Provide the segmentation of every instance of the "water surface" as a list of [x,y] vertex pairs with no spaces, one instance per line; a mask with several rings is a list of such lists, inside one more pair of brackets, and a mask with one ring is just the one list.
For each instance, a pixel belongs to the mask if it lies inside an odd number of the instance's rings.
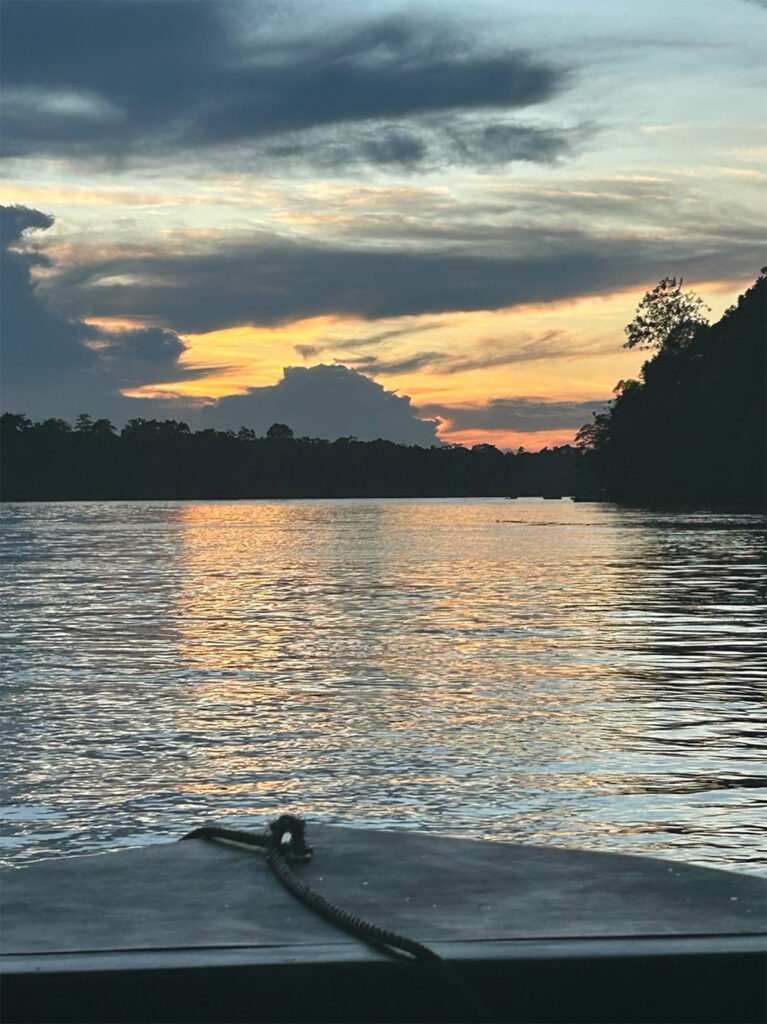
[[764,516],[744,514],[652,512],[565,501],[466,499],[196,503],[172,502],[11,504],[3,507],[4,706],[3,859],[12,864],[169,839],[210,818],[249,827],[287,809],[323,821],[656,855],[767,875],[767,707],[767,628],[764,617]]

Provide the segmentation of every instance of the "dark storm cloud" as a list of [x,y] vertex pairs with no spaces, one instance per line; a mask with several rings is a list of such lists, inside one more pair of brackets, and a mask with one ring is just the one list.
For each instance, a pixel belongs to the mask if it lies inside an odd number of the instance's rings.
[[[15,206],[11,207],[0,207],[0,237],[2,241],[2,250],[4,254],[12,244],[20,239],[25,231],[31,229],[45,230],[51,227],[55,221],[53,217],[40,211],[22,206]],[[31,264],[36,257],[29,253],[26,257],[27,264]]]
[[96,365],[97,357],[83,344],[91,336],[91,328],[76,320],[70,320],[49,309],[39,296],[32,281],[32,267],[49,264],[47,258],[35,251],[17,252],[12,248],[26,230],[47,230],[55,222],[51,216],[25,207],[0,207],[0,229],[2,236],[2,302],[0,306],[0,340],[2,344],[2,371],[4,391],[20,384],[43,383],[57,379],[64,372],[87,369]]
[[436,420],[420,420],[408,397],[395,394],[368,377],[345,366],[316,365],[312,367],[285,367],[283,379],[276,385],[249,389],[248,394],[220,399],[217,404],[206,408],[202,417],[202,424],[234,429],[244,424],[263,436],[273,422],[287,423],[297,436],[321,437],[333,440],[339,437],[354,436],[361,440],[384,438],[401,443],[427,445],[437,443]]
[[193,379],[207,374],[210,370],[191,371],[179,366],[178,361],[186,346],[174,331],[150,327],[133,329],[94,332],[97,338],[97,350],[102,373],[112,378],[117,386],[124,388],[133,388],[173,378]]
[[[422,161],[426,145],[418,132],[390,124],[394,120],[449,111],[511,110],[541,103],[558,94],[566,86],[566,71],[521,52],[474,50],[466,37],[399,16],[347,31],[280,38],[268,18],[270,7],[258,4],[183,2],[27,0],[3,4],[2,82],[6,109],[4,139],[5,154],[45,153],[104,157],[268,139],[288,133],[288,138],[270,143],[272,156],[300,156],[305,146],[295,134],[305,129],[356,122],[381,123],[379,135],[366,133],[341,145],[336,136],[314,155],[331,163],[347,159],[405,166]],[[561,141],[507,126],[490,127],[484,141],[493,160],[550,158],[561,150]],[[464,146],[466,154],[477,151],[477,140]]]
[[436,416],[449,421],[452,430],[504,430],[520,432],[532,432],[562,429],[577,429],[592,418],[592,412],[601,413],[607,406],[603,398],[585,402],[562,402],[538,400],[530,398],[498,398],[489,402],[458,406],[447,406],[434,404],[422,407],[421,412],[425,415]]
[[367,319],[510,307],[524,303],[551,301],[640,285],[665,275],[683,274],[689,279],[720,278],[724,267],[729,276],[748,280],[763,262],[761,244],[731,239],[706,239],[705,248],[695,239],[670,240],[664,237],[593,237],[583,232],[543,230],[526,232],[523,250],[508,246],[508,255],[478,255],[473,251],[424,252],[408,248],[374,250],[313,245],[262,234],[253,242],[199,252],[147,255],[145,251],[79,265],[45,282],[46,293],[56,307],[74,316],[88,308],[90,316],[125,316],[156,323],[181,333],[198,333],[244,324],[274,325],[325,314],[351,315]]
[[24,207],[0,207],[0,227],[2,234],[2,303],[0,309],[0,337],[2,360],[2,407],[37,415],[53,415],[53,403],[60,414],[65,410],[62,403],[92,400],[102,413],[113,405],[121,388],[192,375],[178,366],[178,359],[185,347],[174,331],[156,328],[115,331],[106,331],[87,324],[77,317],[68,318],[52,310],[42,297],[32,277],[32,267],[49,266],[49,259],[33,250],[13,248],[27,230],[47,230],[54,223],[52,216]]

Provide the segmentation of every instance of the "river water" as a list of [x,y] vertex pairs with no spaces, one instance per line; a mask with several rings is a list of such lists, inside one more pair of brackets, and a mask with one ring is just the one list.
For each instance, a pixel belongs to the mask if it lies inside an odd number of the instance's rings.
[[320,821],[646,854],[767,875],[767,627],[764,616],[764,517],[754,514],[644,511],[570,501],[468,499],[250,502],[23,503],[3,506],[3,860],[7,865],[168,840],[207,820],[251,828],[286,810]]

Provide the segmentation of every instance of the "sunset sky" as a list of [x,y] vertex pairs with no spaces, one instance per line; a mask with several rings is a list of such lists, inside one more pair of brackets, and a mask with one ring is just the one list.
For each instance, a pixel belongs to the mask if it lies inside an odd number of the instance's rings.
[[185,419],[194,427],[266,429],[274,420],[289,423],[298,435],[377,437],[429,445],[438,440],[533,449],[566,442],[609,399],[617,380],[638,374],[644,354],[622,349],[623,331],[643,293],[665,275],[680,277],[706,300],[715,319],[756,277],[764,262],[766,3],[758,0],[622,0],[495,0],[491,2],[348,0],[233,2],[6,0],[2,3],[3,409],[40,419],[89,412],[120,424],[135,416]]

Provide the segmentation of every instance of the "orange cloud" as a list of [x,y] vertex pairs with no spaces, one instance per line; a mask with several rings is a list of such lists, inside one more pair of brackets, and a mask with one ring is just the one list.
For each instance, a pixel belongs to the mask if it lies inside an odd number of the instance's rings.
[[126,318],[98,317],[92,317],[83,319],[84,323],[106,331],[133,330],[137,330],[147,326],[146,324],[135,320]]

